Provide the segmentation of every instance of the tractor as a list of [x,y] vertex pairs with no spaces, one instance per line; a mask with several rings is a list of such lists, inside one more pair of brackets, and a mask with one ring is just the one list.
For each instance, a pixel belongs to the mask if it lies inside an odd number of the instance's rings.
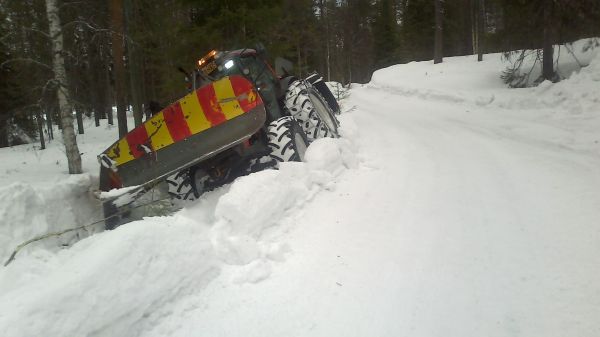
[[106,228],[110,230],[127,221],[128,207],[139,197],[161,183],[173,199],[192,200],[206,192],[231,182],[238,177],[269,168],[276,168],[279,162],[292,161],[303,161],[306,150],[311,142],[321,137],[339,137],[337,115],[340,110],[338,103],[321,77],[315,73],[304,79],[290,75],[290,63],[281,59],[276,60],[276,72],[268,62],[264,48],[246,49],[230,51],[212,51],[200,59],[192,72],[183,71],[188,82],[188,93],[176,102],[157,112],[99,155],[100,169],[100,184]]

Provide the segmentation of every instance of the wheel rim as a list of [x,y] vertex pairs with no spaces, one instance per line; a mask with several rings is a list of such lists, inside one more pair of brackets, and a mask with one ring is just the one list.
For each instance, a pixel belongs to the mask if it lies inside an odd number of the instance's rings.
[[337,123],[334,118],[335,118],[330,111],[325,105],[322,99],[316,94],[315,94],[313,90],[309,90],[309,96],[312,103],[314,107],[322,121],[323,121],[330,131],[337,135]]
[[294,140],[297,153],[301,162],[305,161],[304,160],[308,145],[307,145],[305,140],[302,136],[301,134],[297,133],[294,136]]

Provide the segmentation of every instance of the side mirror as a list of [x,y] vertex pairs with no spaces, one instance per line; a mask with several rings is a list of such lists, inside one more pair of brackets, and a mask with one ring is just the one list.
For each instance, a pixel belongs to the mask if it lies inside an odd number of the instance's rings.
[[278,77],[285,77],[293,73],[293,70],[294,66],[292,62],[288,60],[281,57],[277,57],[275,60],[275,71]]

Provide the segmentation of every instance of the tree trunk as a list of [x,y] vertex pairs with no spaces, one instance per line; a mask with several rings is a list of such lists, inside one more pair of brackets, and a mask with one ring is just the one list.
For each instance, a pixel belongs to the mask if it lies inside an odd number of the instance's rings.
[[326,50],[327,56],[326,60],[327,72],[327,82],[331,81],[331,50],[330,39],[331,41],[330,34],[329,13],[327,13],[328,9],[326,8],[327,4],[325,1],[325,9],[324,16],[326,28]]
[[301,46],[300,42],[298,42],[296,47],[298,67],[298,76],[302,77],[302,65],[301,50]]
[[98,72],[99,74],[100,63],[98,62],[99,56],[98,48],[93,43],[90,47],[90,54],[89,59],[90,65],[87,69],[87,79],[90,84],[89,91],[91,107],[93,112],[95,124],[96,128],[100,126],[100,119],[101,115],[99,107],[99,101],[100,103],[99,94],[100,86]]
[[36,120],[38,129],[38,133],[40,138],[40,145],[42,150],[44,150],[46,147],[44,134],[43,129],[43,122],[42,115],[40,111],[41,110],[37,110],[36,115]]
[[0,115],[0,148],[7,147],[9,146],[8,137],[8,128],[9,130],[8,116],[4,116]]
[[102,81],[103,89],[101,97],[101,114],[102,118],[107,118],[109,125],[114,125],[113,114],[113,108],[112,108],[114,100],[111,92],[111,88],[109,68],[108,60],[107,58],[103,60],[104,71],[102,73]]
[[[325,31],[325,74],[327,81],[330,81],[331,70],[330,61],[331,56],[330,45],[330,39],[329,22],[327,10],[327,0],[319,0],[318,4],[319,8],[320,20],[321,25],[324,27]],[[307,70],[307,72],[311,70]]]
[[485,32],[485,7],[484,0],[478,0],[478,7],[477,30],[477,45],[478,61],[483,61],[483,52],[484,48],[483,43],[483,39]]
[[544,17],[543,45],[543,78],[551,81],[554,79],[553,58],[553,29],[552,14],[553,0],[545,0],[543,9]]
[[461,51],[461,55],[471,55],[473,50],[473,40],[471,39],[472,33],[472,28],[471,3],[476,0],[463,0],[462,7],[460,10],[461,15],[462,31],[462,39],[464,42],[463,48]]
[[95,126],[98,127],[100,126],[100,113],[95,107],[94,112],[94,114]]
[[54,139],[53,133],[52,122],[52,112],[53,108],[49,108],[46,112],[46,128],[47,126],[48,139],[49,141]]
[[435,28],[434,51],[434,64],[442,63],[443,59],[443,9],[442,5],[441,0],[435,0]]
[[82,168],[81,159],[74,130],[72,111],[68,101],[68,87],[66,84],[66,74],[64,60],[62,53],[63,51],[63,38],[58,8],[57,0],[46,0],[46,9],[49,25],[49,34],[52,40],[53,65],[54,79],[57,90],[57,94],[61,120],[63,140],[65,146],[69,172],[71,174],[77,174],[82,173]]
[[124,92],[125,78],[125,73],[123,57],[123,39],[124,35],[123,26],[123,5],[122,0],[111,0],[111,5],[110,9],[111,13],[112,31],[113,71],[115,90],[115,98],[117,109],[117,116],[119,133],[119,137],[124,137],[128,132],[126,112],[125,91]]
[[143,113],[142,103],[143,99],[143,73],[141,69],[141,56],[139,51],[132,41],[132,32],[136,26],[135,8],[133,6],[132,0],[125,0],[125,13],[127,33],[129,39],[127,42],[128,60],[128,64],[130,79],[131,101],[135,126],[142,125]]
[[76,116],[78,133],[80,134],[84,134],[83,115],[82,108],[79,106],[77,106],[75,110],[76,112]]
[[479,0],[471,0],[470,4],[471,26],[471,42],[472,48],[471,54],[474,55],[478,53],[478,34],[479,16],[478,12]]
[[63,127],[61,121],[61,111],[59,103],[57,98],[56,105],[54,108],[54,117],[56,117],[52,120],[58,120],[58,122],[54,123],[57,125],[58,129],[58,130],[62,132]]
[[[98,72],[96,63],[92,61],[92,63],[95,66],[90,67],[90,77],[91,79],[90,84],[92,107],[94,116],[95,126],[98,127],[100,126],[100,121],[103,110],[103,108],[100,103],[101,103],[101,98],[100,87],[101,85],[98,80],[99,77],[97,76]],[[93,57],[92,60],[96,60]]]

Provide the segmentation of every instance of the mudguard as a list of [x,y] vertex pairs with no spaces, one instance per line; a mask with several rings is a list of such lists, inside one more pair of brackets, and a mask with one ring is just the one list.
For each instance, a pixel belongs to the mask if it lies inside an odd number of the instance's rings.
[[289,87],[292,82],[298,79],[297,77],[293,76],[287,76],[280,79],[280,90],[281,88],[280,98],[284,98],[285,100],[285,95]]
[[312,86],[318,90],[321,95],[326,101],[329,106],[335,114],[340,114],[340,108],[338,103],[335,97],[323,79],[319,74],[315,72],[306,78],[306,82],[307,81],[312,84]]
[[107,191],[114,188],[136,186],[149,186],[176,172],[189,167],[243,142],[262,128],[267,117],[264,105],[251,82],[240,76],[230,76],[206,85],[187,95],[164,109],[120,139],[98,156],[101,165],[100,176],[100,191]]

